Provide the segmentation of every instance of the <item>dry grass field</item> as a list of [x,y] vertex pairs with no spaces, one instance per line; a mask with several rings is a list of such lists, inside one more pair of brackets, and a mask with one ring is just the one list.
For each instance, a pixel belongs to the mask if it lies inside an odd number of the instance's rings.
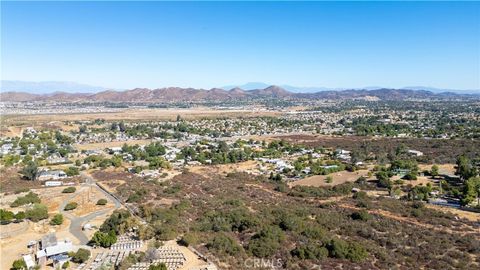
[[160,120],[175,120],[178,115],[185,119],[219,118],[230,117],[248,117],[271,116],[275,116],[280,114],[280,112],[266,111],[238,110],[217,110],[206,108],[176,109],[177,108],[167,109],[141,109],[136,108],[132,109],[127,109],[117,112],[88,113],[68,114],[55,114],[33,115],[12,115],[4,116],[2,120],[2,126],[23,125],[38,125],[51,122],[74,121],[80,121],[100,119],[104,119],[108,121],[120,120],[127,121],[143,120],[147,121]]
[[[303,186],[313,186],[317,187],[324,186],[333,186],[341,184],[347,182],[353,182],[357,180],[361,176],[367,177],[369,170],[360,170],[353,172],[343,171],[329,174],[329,175],[317,175],[311,176],[288,184],[292,187],[298,185]],[[329,176],[333,178],[331,183],[327,183],[325,179]]]
[[229,164],[213,165],[207,166],[203,165],[197,166],[191,166],[187,167],[190,172],[202,175],[208,177],[213,173],[218,174],[225,174],[233,172],[250,172],[254,170],[258,165],[257,161],[251,160],[249,161],[241,162],[233,164]]

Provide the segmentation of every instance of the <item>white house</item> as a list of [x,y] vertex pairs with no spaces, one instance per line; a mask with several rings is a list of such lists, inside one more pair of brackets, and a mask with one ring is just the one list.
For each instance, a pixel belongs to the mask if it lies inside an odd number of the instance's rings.
[[68,163],[68,159],[65,157],[63,157],[58,154],[54,154],[46,158],[48,164],[55,164]]
[[36,256],[37,260],[40,265],[45,265],[48,259],[54,259],[60,255],[66,255],[73,250],[73,246],[72,242],[67,239],[62,241],[58,241],[54,233],[50,233],[42,237],[38,251],[36,252]]
[[55,180],[67,178],[67,176],[65,172],[60,170],[54,170],[50,171],[41,171],[37,174],[36,179],[36,180],[41,181],[51,180]]

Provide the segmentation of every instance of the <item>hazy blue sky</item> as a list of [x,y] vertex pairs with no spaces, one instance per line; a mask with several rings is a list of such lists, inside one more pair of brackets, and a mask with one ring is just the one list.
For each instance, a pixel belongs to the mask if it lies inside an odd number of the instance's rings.
[[2,80],[50,81],[71,81],[118,88],[178,86],[211,87],[243,83],[251,81],[302,86],[350,87],[377,86],[396,87],[421,85],[445,88],[464,89],[480,88],[480,3],[424,2],[275,2],[196,2],[73,2],[1,2],[1,58]]

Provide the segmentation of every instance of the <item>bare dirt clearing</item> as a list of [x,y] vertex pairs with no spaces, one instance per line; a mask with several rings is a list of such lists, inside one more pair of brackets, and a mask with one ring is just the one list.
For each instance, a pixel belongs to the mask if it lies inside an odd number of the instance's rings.
[[225,174],[233,172],[251,172],[257,168],[259,162],[252,160],[231,164],[211,165],[205,166],[206,165],[196,166],[189,166],[188,169],[190,172],[199,174],[205,176],[209,176],[213,173],[220,174]]
[[[298,186],[296,185],[305,186],[313,186],[317,187],[322,186],[333,186],[347,182],[353,182],[357,180],[361,176],[367,177],[369,170],[360,170],[353,172],[344,171],[328,174],[330,175],[316,175],[312,176],[299,180],[289,183],[289,186]],[[331,183],[327,183],[326,178],[329,176],[333,178]]]
[[198,107],[199,108],[183,109],[178,109],[174,108],[170,109],[139,109],[137,108],[127,109],[117,112],[91,113],[65,114],[26,115],[11,115],[3,117],[3,125],[10,126],[14,123],[28,125],[37,124],[55,121],[76,121],[102,119],[109,121],[116,120],[130,121],[139,120],[175,120],[178,114],[184,119],[194,119],[226,117],[247,117],[270,116],[280,115],[280,112],[266,111],[238,110],[217,110]]

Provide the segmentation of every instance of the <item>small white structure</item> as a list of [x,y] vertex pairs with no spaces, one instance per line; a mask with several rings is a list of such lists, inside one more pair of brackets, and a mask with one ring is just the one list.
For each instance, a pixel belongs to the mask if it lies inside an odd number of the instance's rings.
[[424,155],[423,152],[415,150],[408,150],[407,152],[409,155],[419,157]]
[[46,181],[45,184],[45,186],[52,187],[58,186],[62,186],[63,184],[63,182],[59,181]]
[[33,269],[35,267],[35,263],[31,255],[29,254],[27,254],[22,256],[28,270],[29,269]]
[[109,147],[108,150],[111,154],[120,153],[122,152],[122,147]]

